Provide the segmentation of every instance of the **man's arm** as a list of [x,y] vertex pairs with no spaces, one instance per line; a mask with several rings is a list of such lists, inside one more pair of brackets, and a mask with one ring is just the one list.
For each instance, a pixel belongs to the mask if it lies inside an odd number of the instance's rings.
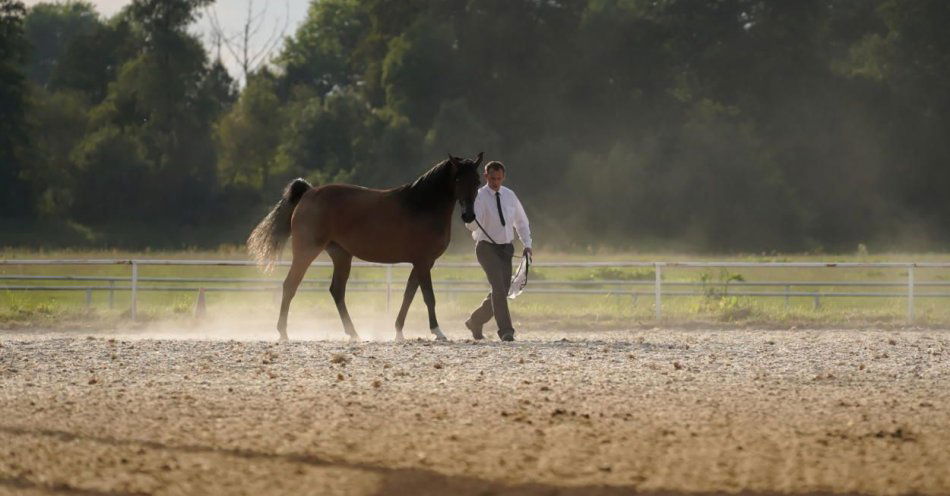
[[525,251],[530,254],[531,250],[532,242],[528,218],[520,201],[516,195],[514,195],[516,210],[516,214],[513,220],[513,225],[517,232],[525,248]]
[[[484,202],[482,199],[483,195],[476,193],[476,196],[473,207],[473,211],[476,216],[476,220],[480,218],[484,218],[484,215],[481,211],[481,207]],[[473,232],[475,232],[478,228],[478,224],[474,221],[465,224],[466,228]]]

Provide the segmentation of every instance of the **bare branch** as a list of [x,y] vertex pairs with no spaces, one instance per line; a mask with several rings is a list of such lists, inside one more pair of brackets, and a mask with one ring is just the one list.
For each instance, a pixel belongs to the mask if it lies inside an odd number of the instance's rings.
[[233,57],[237,60],[240,58],[238,52],[237,47],[234,40],[237,36],[236,35],[228,36],[223,29],[217,16],[216,11],[209,6],[205,9],[212,27],[213,34],[224,46],[231,55]]
[[242,27],[238,32],[227,33],[222,26],[215,9],[209,6],[206,9],[213,33],[213,39],[216,44],[220,57],[220,49],[222,45],[241,68],[243,80],[247,80],[248,76],[268,60],[269,55],[279,46],[285,35],[289,26],[290,9],[289,0],[285,0],[285,9],[282,26],[280,18],[276,19],[269,35],[263,41],[257,49],[253,48],[254,42],[260,33],[266,22],[269,2],[265,2],[262,9],[256,10],[254,6],[254,0],[247,0],[246,16]]
[[289,0],[285,1],[286,10],[286,14],[284,18],[283,26],[280,26],[280,20],[275,20],[274,27],[271,34],[262,45],[260,50],[252,57],[253,68],[256,70],[258,63],[263,62],[266,56],[270,54],[280,43],[283,39],[289,25]]

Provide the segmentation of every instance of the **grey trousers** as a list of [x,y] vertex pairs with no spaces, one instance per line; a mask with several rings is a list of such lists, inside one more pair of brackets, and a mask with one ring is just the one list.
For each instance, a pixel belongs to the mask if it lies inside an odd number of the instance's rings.
[[507,331],[514,332],[508,307],[507,298],[512,275],[512,261],[514,250],[513,244],[496,244],[483,241],[476,244],[476,258],[486,274],[491,290],[480,306],[471,315],[471,322],[479,326],[483,325],[494,317],[499,329],[499,333],[503,334]]

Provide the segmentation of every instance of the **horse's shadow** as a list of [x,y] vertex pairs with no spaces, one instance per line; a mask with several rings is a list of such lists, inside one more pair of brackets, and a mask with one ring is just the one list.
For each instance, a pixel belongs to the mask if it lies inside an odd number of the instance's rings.
[[[395,495],[441,496],[448,494],[455,496],[512,496],[517,495],[540,496],[613,496],[637,494],[642,496],[681,495],[701,496],[726,495],[722,492],[697,492],[689,493],[665,491],[640,492],[632,485],[611,486],[605,485],[561,486],[536,483],[516,484],[467,476],[449,475],[421,468],[395,468],[372,464],[325,459],[311,454],[293,453],[285,454],[243,449],[223,448],[192,444],[174,445],[156,441],[85,435],[51,429],[30,429],[8,426],[0,426],[0,432],[20,436],[32,436],[52,438],[63,442],[86,441],[122,447],[133,447],[191,454],[212,454],[250,460],[276,460],[312,466],[362,471],[380,478],[374,496]],[[45,481],[41,482],[31,480],[25,477],[7,478],[0,477],[0,488],[85,496],[128,496],[148,493],[100,490],[75,487],[62,483]],[[729,495],[748,495],[763,496],[770,493],[743,491]],[[832,494],[828,493],[795,493],[800,495],[809,494]]]
[[[174,445],[156,441],[85,435],[51,429],[29,429],[0,425],[0,432],[13,435],[47,437],[63,442],[85,441],[121,447],[132,447],[190,454],[210,454],[227,456],[250,460],[277,460],[312,466],[362,471],[379,477],[378,489],[375,494],[382,495],[406,494],[417,495],[439,495],[452,494],[457,496],[476,495],[591,495],[600,496],[636,493],[634,487],[594,486],[562,487],[542,484],[511,484],[465,476],[445,475],[432,470],[413,468],[394,468],[371,464],[325,459],[311,454],[291,453],[283,454],[244,449],[222,448],[192,444]],[[23,477],[13,478],[0,478],[0,486],[20,490],[37,490],[60,494],[70,494],[94,496],[123,496],[140,493],[121,491],[106,491],[73,487],[64,483],[36,482]]]

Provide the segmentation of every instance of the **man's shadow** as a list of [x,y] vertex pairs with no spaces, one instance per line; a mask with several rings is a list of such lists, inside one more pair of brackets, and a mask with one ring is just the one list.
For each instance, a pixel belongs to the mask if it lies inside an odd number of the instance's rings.
[[[60,430],[46,429],[30,429],[8,426],[0,426],[0,432],[17,436],[30,436],[51,438],[64,443],[82,441],[125,447],[191,454],[211,454],[251,460],[283,461],[312,466],[364,471],[379,477],[378,489],[373,496],[396,495],[434,496],[615,496],[626,495],[657,496],[724,496],[729,495],[764,496],[772,493],[743,491],[737,493],[709,492],[686,493],[665,491],[639,492],[634,485],[618,486],[596,485],[572,486],[560,486],[536,483],[513,484],[467,476],[447,475],[431,470],[415,468],[392,468],[371,464],[329,460],[308,454],[282,454],[243,449],[221,448],[191,444],[174,445],[151,440],[121,439],[115,437],[82,435]],[[0,478],[0,488],[6,487],[15,491],[31,491],[80,496],[137,496],[149,493],[121,491],[107,491],[75,487],[64,483],[35,481],[22,477]],[[807,494],[820,494],[831,495],[831,493],[796,493],[796,496]]]

